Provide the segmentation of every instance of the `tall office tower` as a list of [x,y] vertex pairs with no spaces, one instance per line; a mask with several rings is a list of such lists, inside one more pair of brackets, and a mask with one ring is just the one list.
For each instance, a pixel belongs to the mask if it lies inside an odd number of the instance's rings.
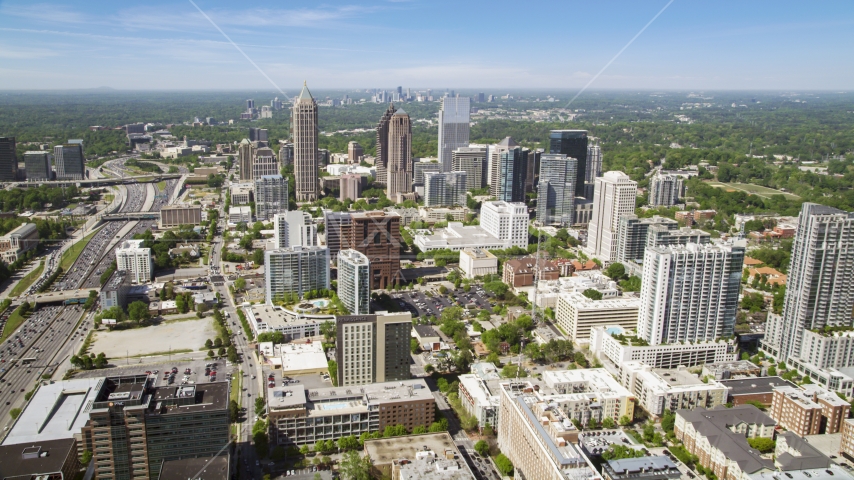
[[550,132],[550,146],[549,153],[554,154],[562,154],[566,155],[577,160],[577,170],[575,196],[584,196],[585,192],[584,184],[586,179],[587,151],[588,144],[587,131],[583,130],[554,130]]
[[54,159],[56,170],[56,176],[57,180],[83,180],[85,176],[85,160],[82,149],[82,145],[78,144],[65,144],[63,145],[58,145],[54,147]]
[[517,246],[523,248],[528,248],[528,234],[529,218],[526,205],[522,203],[513,203],[501,201],[489,201],[482,203],[480,225],[486,232],[501,240],[509,241],[511,246]]
[[497,200],[511,202],[524,202],[525,196],[524,188],[526,179],[527,169],[528,150],[517,146],[512,148],[504,149],[498,153],[498,179],[496,196]]
[[[631,180],[629,176],[619,171],[608,171],[601,177],[596,178],[595,183],[592,218],[588,226],[588,236],[585,250],[591,255],[598,257],[601,261],[610,262],[616,260],[617,248],[617,235],[620,216],[634,214],[635,210],[637,193],[637,183]],[[541,173],[540,183],[542,184],[543,178]]]
[[481,92],[477,94],[477,98],[476,101],[480,103],[483,103],[485,100],[485,94],[482,92]]
[[336,352],[338,367],[338,382],[342,387],[394,381],[407,380],[411,377],[409,364],[411,360],[409,347],[412,324],[411,314],[382,312],[374,315],[361,315],[337,316]]
[[375,166],[376,168],[376,183],[386,187],[387,179],[388,159],[389,153],[388,149],[389,135],[389,126],[392,116],[395,112],[394,104],[391,104],[384,113],[378,123],[376,129],[377,134]]
[[251,127],[249,130],[249,138],[250,142],[258,142],[260,147],[267,146],[268,138],[268,130],[261,128]]
[[256,219],[260,221],[265,221],[272,220],[276,214],[287,212],[289,204],[288,195],[288,184],[287,179],[278,174],[271,175],[263,175],[255,180],[255,187]]
[[349,312],[354,315],[370,314],[370,265],[367,257],[356,250],[348,249],[339,251],[337,258],[338,274],[338,296]]
[[247,99],[246,102],[246,108],[249,110],[255,109],[255,104],[254,100],[250,99]]
[[294,147],[293,143],[284,143],[280,145],[278,157],[280,163],[282,167],[286,167],[292,165],[293,161],[294,151]]
[[265,277],[266,301],[269,305],[283,298],[284,294],[296,294],[302,297],[304,293],[312,290],[329,289],[329,250],[324,247],[313,246],[313,247],[294,246],[287,248],[265,251]]
[[330,162],[330,153],[328,149],[318,149],[318,168],[325,168]]
[[468,147],[470,130],[470,97],[451,97],[442,98],[441,108],[439,112],[439,132],[438,136],[439,156],[439,162],[445,172],[452,171],[452,153],[456,148]]
[[48,153],[44,151],[27,151],[24,155],[26,177],[27,181],[47,181],[51,180],[51,172],[50,159]]
[[402,109],[398,109],[394,114],[389,122],[387,184],[386,193],[388,198],[393,198],[398,192],[407,193],[413,191],[412,186],[413,162],[411,152],[412,134],[410,116]]
[[[802,344],[807,331],[819,331],[827,327],[851,327],[854,323],[852,312],[854,308],[854,237],[854,213],[812,203],[804,203],[799,216],[797,231],[793,244],[785,297],[779,332],[772,332],[774,337],[766,340],[776,351],[776,359],[781,362],[788,362],[790,358],[806,356]],[[854,356],[847,355],[841,366],[854,366]],[[849,343],[845,346],[839,345],[838,350],[848,352],[852,348]]]
[[667,174],[662,174],[659,172],[650,179],[649,186],[649,195],[648,202],[650,206],[667,206],[676,205],[682,195],[683,181],[681,177],[677,175]]
[[279,165],[272,149],[265,147],[256,149],[252,164],[252,180],[256,180],[266,176],[279,174]]
[[644,258],[641,294],[641,305],[638,317],[638,336],[653,345],[681,342],[709,341],[733,335],[737,313],[739,292],[746,243],[742,241],[721,245],[704,245],[694,244],[666,247],[651,247],[646,250]]
[[120,244],[115,251],[117,270],[129,272],[132,283],[142,284],[151,281],[154,268],[151,249],[142,247],[143,240],[127,240]]
[[298,202],[311,202],[317,200],[319,195],[318,166],[317,152],[318,148],[318,107],[305,84],[293,107],[292,122],[294,145],[294,165],[296,198]]
[[325,244],[330,251],[330,258],[337,261],[337,255],[340,250],[351,248],[347,237],[352,220],[350,214],[345,212],[333,212],[325,209],[323,220],[325,227],[324,232]]
[[352,141],[348,143],[348,162],[351,164],[359,164],[364,156],[364,151],[362,146],[358,142]]
[[647,236],[650,228],[654,226],[659,226],[667,230],[677,230],[679,226],[678,222],[669,218],[658,216],[654,216],[651,218],[640,218],[633,214],[621,216],[618,221],[617,236],[617,252],[614,261],[621,262],[625,262],[630,261],[640,263],[643,261],[645,251],[647,247]]
[[527,150],[527,157],[525,181],[524,189],[525,193],[534,192],[538,184],[541,157],[543,153],[543,149]]
[[238,146],[238,158],[239,176],[240,180],[253,180],[253,163],[255,155],[255,147],[251,144],[249,140],[244,138]]
[[343,202],[348,199],[355,201],[359,199],[362,192],[363,177],[359,174],[353,173],[345,174],[340,176],[340,187],[339,200]]
[[418,161],[413,163],[413,185],[423,186],[425,183],[425,174],[429,172],[441,172],[442,168],[441,163]]
[[475,190],[480,189],[487,185],[487,168],[488,164],[487,157],[487,148],[483,147],[462,147],[452,151],[452,166],[451,171],[462,171],[466,172],[466,190]]
[[371,265],[372,289],[384,289],[400,281],[400,250],[402,245],[400,233],[400,216],[395,213],[386,213],[379,210],[369,212],[355,212],[350,214],[349,224],[341,223],[341,249],[352,248],[364,254],[369,258]]
[[502,172],[501,153],[515,148],[520,147],[515,140],[508,136],[497,144],[488,146],[488,174],[487,174],[490,191],[490,196],[498,197],[501,190]]
[[317,236],[317,227],[313,222],[310,214],[303,211],[291,211],[287,212],[275,214],[273,218],[274,222],[274,247],[279,249],[297,246],[310,247],[318,245]]
[[541,154],[540,159],[540,168],[539,173],[536,218],[538,222],[544,225],[552,224],[569,225],[573,223],[574,217],[574,206],[575,198],[574,191],[577,172],[577,160],[562,154]]
[[466,172],[431,172],[425,174],[424,203],[425,207],[449,206],[460,205],[466,205]]
[[0,137],[0,180],[5,181],[13,181],[17,179],[18,171],[18,162],[17,158],[15,137]]
[[596,178],[602,175],[602,153],[599,144],[589,145],[587,149],[587,159],[585,171],[585,183],[594,183]]

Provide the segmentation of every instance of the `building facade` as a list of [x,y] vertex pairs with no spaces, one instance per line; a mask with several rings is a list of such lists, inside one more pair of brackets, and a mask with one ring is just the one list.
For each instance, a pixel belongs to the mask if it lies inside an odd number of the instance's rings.
[[348,143],[348,162],[351,164],[359,164],[362,160],[364,153],[363,147],[357,142],[353,141]]
[[318,172],[319,165],[318,160],[318,107],[305,84],[300,94],[295,100],[292,113],[292,124],[294,144],[294,166],[296,201],[301,202],[311,202],[317,200],[319,195]]
[[410,312],[400,313],[378,312],[372,315],[353,315],[337,317],[336,355],[338,368],[338,384],[343,387],[395,381],[409,380],[410,376],[410,340],[412,325],[412,318]]
[[39,235],[37,226],[33,223],[25,223],[20,225],[5,235],[0,238],[0,255],[6,264],[11,264],[22,258],[25,253],[38,247],[39,241]]
[[478,190],[487,186],[487,178],[488,158],[487,148],[483,147],[461,147],[452,151],[451,156],[451,171],[461,171],[466,173],[466,190]]
[[376,156],[375,160],[376,172],[376,182],[383,186],[387,186],[388,177],[387,174],[389,158],[389,127],[391,119],[395,112],[394,104],[391,103],[380,119],[377,125],[376,130],[377,139],[376,144]]
[[292,247],[265,251],[265,275],[266,303],[271,304],[280,299],[286,294],[297,294],[300,298],[305,293],[313,290],[330,289],[329,262],[329,252],[327,248],[314,246],[312,247],[294,246]]
[[47,152],[43,151],[27,151],[24,155],[25,168],[27,181],[48,181],[52,179],[52,171],[50,163],[50,158]]
[[577,167],[575,181],[575,191],[574,196],[585,196],[585,183],[586,177],[588,144],[587,131],[581,130],[554,130],[550,132],[550,139],[549,154],[562,154],[577,160]]
[[620,216],[634,214],[637,195],[637,182],[632,181],[624,172],[611,171],[606,173],[601,177],[596,178],[593,199],[593,213],[588,228],[588,235],[586,250],[604,262],[614,261],[617,257],[617,236]]
[[160,228],[172,228],[184,225],[201,225],[201,206],[195,205],[174,205],[162,207],[160,211]]
[[279,166],[274,153],[273,150],[267,147],[263,147],[255,150],[255,152],[252,163],[252,178],[255,182],[265,176],[279,175]]
[[356,250],[348,249],[339,251],[337,256],[338,276],[338,296],[350,313],[354,315],[364,315],[370,313],[370,299],[371,287],[370,264],[366,256]]
[[413,176],[413,161],[411,151],[412,145],[412,134],[410,116],[402,109],[398,109],[392,116],[389,121],[388,146],[387,183],[386,193],[388,198],[393,198],[398,193],[407,193],[412,192]]
[[498,266],[498,258],[487,250],[475,248],[468,248],[460,251],[460,269],[463,271],[465,278],[472,279],[476,277],[497,274]]
[[636,315],[634,323],[627,318],[624,324],[601,324],[590,327],[590,352],[615,374],[625,362],[639,362],[654,368],[676,368],[680,366],[692,367],[706,364],[734,361],[736,356],[734,342],[721,340],[683,344],[679,343],[663,345],[647,345],[645,341],[635,336],[633,330],[636,324]]
[[439,114],[439,131],[438,135],[439,155],[439,162],[442,166],[444,172],[453,171],[452,152],[460,147],[468,147],[469,143],[470,121],[470,97],[456,97],[443,97]]
[[311,215],[307,212],[301,211],[292,211],[284,213],[276,214],[273,219],[274,227],[274,242],[275,248],[285,248],[297,246],[312,247],[318,245],[317,236],[317,227],[313,222]]
[[679,200],[683,194],[683,180],[681,176],[675,175],[658,173],[650,179],[649,187],[648,204],[651,206],[670,206],[678,204]]
[[54,147],[54,161],[56,169],[56,176],[57,180],[84,180],[86,172],[85,165],[85,160],[81,144],[65,144],[63,145],[58,145]]
[[436,173],[430,172],[424,174],[424,207],[446,206],[466,205],[467,193],[466,195],[467,176],[467,172],[458,172],[453,172]]
[[247,139],[244,138],[238,146],[238,156],[239,178],[242,181],[252,181],[253,161],[255,157],[255,151],[256,147]]
[[153,276],[154,265],[151,253],[151,249],[142,247],[143,240],[125,240],[115,251],[117,270],[128,272],[133,283],[140,284],[151,282]]
[[348,223],[341,225],[341,240],[340,248],[353,248],[368,257],[371,268],[371,289],[385,289],[400,280],[400,251],[401,247],[400,224],[400,218],[398,214],[373,211],[375,212],[352,212]]
[[502,148],[498,153],[498,177],[496,195],[496,199],[500,201],[513,202],[524,202],[525,198],[525,187],[527,168],[528,150],[515,145],[515,147]]
[[359,199],[362,192],[362,187],[363,179],[362,175],[355,173],[342,174],[340,178],[339,201],[344,202],[349,199],[354,202]]
[[635,298],[614,298],[598,300],[591,299],[578,292],[571,293],[561,293],[558,297],[555,313],[556,322],[566,333],[568,338],[577,343],[586,343],[590,341],[592,330],[597,327],[608,325],[615,325],[626,328],[634,328],[637,323],[640,301]]
[[0,180],[5,181],[13,181],[17,180],[18,174],[18,163],[16,149],[16,142],[15,137],[0,137]]
[[537,221],[543,225],[552,224],[569,225],[573,223],[575,193],[578,160],[561,154],[543,154],[540,158],[540,166],[537,187]]
[[287,212],[289,204],[287,179],[278,174],[263,175],[255,180],[255,187],[256,219],[259,221],[268,221],[273,219],[276,214]]
[[517,246],[521,248],[528,248],[528,231],[529,219],[527,209],[524,203],[513,203],[501,201],[490,201],[482,203],[480,223],[484,230],[499,240],[507,242],[508,246]]

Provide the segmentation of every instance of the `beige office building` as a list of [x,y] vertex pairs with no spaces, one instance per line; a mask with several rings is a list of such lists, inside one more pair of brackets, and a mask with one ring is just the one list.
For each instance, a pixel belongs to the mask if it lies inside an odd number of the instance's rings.
[[387,196],[392,199],[398,193],[407,193],[412,191],[413,163],[411,151],[412,136],[410,116],[402,109],[398,109],[392,116],[389,125],[388,143]]
[[318,159],[318,107],[305,84],[293,107],[292,121],[294,144],[294,165],[296,201],[301,202],[310,202],[318,199],[319,192],[318,171],[319,166]]
[[398,313],[378,312],[372,315],[359,315],[337,316],[337,332],[336,349],[338,368],[338,385],[343,386],[351,386],[410,379],[410,340],[412,325],[411,313]]

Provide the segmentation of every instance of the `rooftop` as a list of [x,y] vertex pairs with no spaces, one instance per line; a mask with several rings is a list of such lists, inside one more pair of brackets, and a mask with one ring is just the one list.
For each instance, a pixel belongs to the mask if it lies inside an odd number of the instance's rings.
[[460,251],[464,254],[474,259],[484,259],[497,258],[493,254],[486,250],[478,248],[467,248]]
[[374,465],[388,464],[395,460],[404,458],[414,460],[417,452],[424,451],[432,451],[442,455],[447,449],[457,452],[455,443],[448,432],[435,433],[378,439],[369,440],[364,443],[365,452],[369,455]]
[[228,480],[228,455],[222,455],[214,457],[209,457],[189,458],[177,460],[172,460],[164,462],[161,468],[158,480],[185,480],[189,479],[200,480]]
[[432,395],[424,379],[413,379],[410,380],[369,384],[361,386],[329,387],[307,389],[303,384],[268,388],[268,406],[272,409],[307,408],[309,416],[326,416],[330,410],[334,410],[336,414],[346,414],[367,412],[370,406],[375,409],[377,405],[408,400],[433,399]]
[[282,365],[282,372],[295,372],[309,370],[328,369],[328,362],[322,346],[322,342],[318,341],[310,343],[296,343],[282,344],[278,346],[281,355]]
[[795,388],[795,385],[785,380],[778,376],[770,377],[753,377],[741,379],[729,380],[722,380],[718,382],[729,389],[729,395],[735,396],[740,395],[750,395],[762,393],[771,393],[775,388],[783,386]]
[[666,456],[646,456],[648,457],[632,458],[608,461],[604,468],[617,475],[630,475],[647,476],[655,478],[663,478],[655,475],[668,474],[677,476],[681,476],[677,466]]
[[155,414],[168,415],[194,413],[205,411],[226,409],[228,403],[229,385],[227,381],[211,382],[192,385],[187,385],[163,387],[158,387],[154,389]]
[[64,464],[69,455],[77,455],[76,441],[70,437],[65,439],[48,440],[36,442],[31,442],[0,446],[0,478],[8,479],[17,477],[24,478],[47,478],[47,475],[61,472]]

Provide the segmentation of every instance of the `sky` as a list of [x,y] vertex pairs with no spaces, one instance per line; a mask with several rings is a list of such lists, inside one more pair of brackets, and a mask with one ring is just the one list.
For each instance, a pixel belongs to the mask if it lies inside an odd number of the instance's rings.
[[[579,90],[590,82],[590,89],[715,90],[842,90],[854,88],[854,1],[683,0],[581,1],[422,0],[320,1],[291,0],[243,2],[212,0],[78,1],[0,0],[0,89],[81,89],[105,87],[133,90],[220,90],[279,89],[293,94],[305,80],[311,89],[382,88],[531,89]],[[630,41],[666,6],[663,12],[629,45]]]

